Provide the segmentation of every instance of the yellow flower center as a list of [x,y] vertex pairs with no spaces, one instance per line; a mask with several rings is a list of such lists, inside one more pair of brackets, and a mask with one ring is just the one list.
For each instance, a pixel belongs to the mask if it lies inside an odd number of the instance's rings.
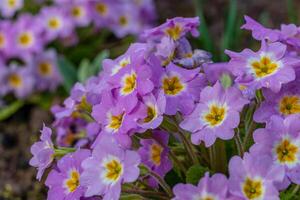
[[295,114],[300,113],[300,98],[297,96],[284,96],[281,100],[279,104],[279,109],[282,114],[285,115]]
[[0,33],[0,48],[3,47],[4,47],[5,43],[5,37],[3,33]]
[[8,6],[11,7],[11,8],[16,6],[16,0],[7,0]]
[[108,124],[108,128],[113,130],[116,131],[121,127],[123,120],[124,114],[122,113],[123,114],[112,116],[110,116],[110,123]]
[[164,91],[165,94],[174,96],[178,94],[182,91],[183,91],[185,87],[183,83],[182,84],[179,78],[180,77],[175,76],[171,77],[167,77],[163,79],[162,83],[162,87]]
[[119,24],[122,26],[126,26],[128,23],[128,18],[127,20],[126,16],[120,16],[119,20]]
[[41,62],[38,67],[38,71],[40,74],[40,75],[44,76],[48,76],[52,75],[52,67],[51,63],[47,62]]
[[275,149],[277,156],[277,160],[281,163],[293,163],[298,160],[297,159],[298,147],[292,143],[287,139],[283,139],[276,147]]
[[103,3],[100,3],[96,4],[96,10],[99,14],[104,16],[105,15],[107,14],[108,8],[107,10],[107,5],[106,5]]
[[28,32],[23,32],[25,33],[21,33],[18,38],[18,42],[21,46],[26,47],[30,46],[33,42],[33,38],[32,34]]
[[116,182],[119,179],[123,172],[123,167],[119,160],[115,159],[112,160],[105,164],[106,172],[105,177],[110,181]]
[[262,56],[260,59],[260,60],[253,61],[251,64],[252,69],[254,73],[257,78],[263,78],[272,74],[276,72],[279,67],[278,63],[277,63],[273,61],[267,56]]
[[149,105],[148,107],[147,105],[147,116],[144,120],[144,123],[146,123],[150,122],[154,119],[156,118],[157,114],[155,106],[153,106]]
[[258,179],[259,180],[255,180],[248,178],[246,178],[245,182],[244,182],[242,187],[243,193],[247,199],[252,200],[260,198],[263,196],[264,190],[262,181]]
[[170,27],[165,30],[165,34],[174,40],[178,40],[179,39],[181,35],[182,29],[180,25],[175,25],[174,27]]
[[18,88],[21,87],[23,82],[21,76],[17,75],[19,74],[13,73],[15,74],[11,74],[8,78],[8,82],[10,86],[14,88]]
[[210,126],[214,127],[219,125],[224,121],[226,114],[227,111],[225,106],[221,106],[214,104],[212,104],[209,109],[208,114],[207,112],[204,116],[204,121],[206,121]]
[[72,170],[70,174],[70,175],[69,179],[66,180],[65,185],[68,190],[69,193],[74,192],[78,187],[80,183],[79,181],[80,179],[80,173],[79,175],[78,171],[74,170]]
[[136,74],[137,73],[133,72],[130,74],[126,74],[123,78],[123,84],[121,90],[121,94],[123,95],[127,95],[134,91],[134,90],[136,87]]
[[78,6],[74,6],[71,11],[72,16],[76,18],[78,18],[82,16],[83,15],[83,11],[82,7]]
[[81,99],[80,103],[76,106],[76,110],[80,112],[84,112],[91,113],[92,109],[92,105],[88,103],[86,96],[83,96]]
[[150,154],[151,160],[155,165],[159,166],[161,163],[161,154],[163,150],[163,147],[158,144],[155,143],[151,145],[151,150]]
[[49,19],[48,22],[48,27],[51,29],[57,29],[61,27],[61,22],[59,18],[57,17],[53,17]]

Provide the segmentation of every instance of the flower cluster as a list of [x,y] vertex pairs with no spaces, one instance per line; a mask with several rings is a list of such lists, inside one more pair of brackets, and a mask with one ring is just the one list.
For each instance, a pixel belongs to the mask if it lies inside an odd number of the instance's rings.
[[[271,200],[279,199],[279,193],[295,184],[300,184],[300,106],[299,82],[300,52],[293,41],[297,41],[299,32],[298,27],[293,33],[281,30],[269,30],[248,17],[243,27],[253,31],[253,37],[261,40],[261,49],[256,52],[246,49],[239,53],[226,50],[231,60],[226,63],[212,63],[210,53],[199,49],[193,51],[187,35],[198,36],[199,19],[177,17],[160,26],[144,32],[141,36],[145,42],[132,44],[126,53],[115,59],[107,59],[103,61],[103,71],[96,77],[92,77],[84,84],[77,83],[72,89],[70,97],[65,100],[63,106],[55,106],[51,109],[55,117],[54,127],[56,131],[56,146],[50,141],[51,129],[43,127],[41,140],[33,145],[31,165],[39,169],[38,180],[46,168],[51,168],[45,184],[49,188],[48,199],[74,199],[97,198],[115,200],[126,194],[134,194],[156,199],[191,200]],[[228,177],[218,172],[227,172],[218,168],[222,156],[226,157],[226,150],[218,149],[225,140],[234,140],[236,146],[231,148],[231,158],[228,165]],[[209,168],[212,175],[201,170]],[[177,174],[171,181],[167,176]],[[196,182],[190,180],[192,172],[192,178],[198,178]],[[287,25],[282,29],[295,27]]]
[[53,90],[61,83],[62,79],[58,71],[57,62],[57,54],[54,49],[48,48],[52,41],[59,40],[66,45],[72,45],[78,43],[78,38],[76,32],[76,28],[81,27],[86,27],[93,25],[95,32],[101,29],[105,28],[111,31],[118,37],[123,37],[129,34],[138,35],[145,27],[149,27],[153,22],[155,15],[153,2],[151,0],[133,1],[124,1],[118,0],[112,1],[98,0],[94,1],[70,0],[56,0],[50,6],[43,5],[38,13],[34,15],[27,13],[21,13],[17,15],[16,20],[10,19],[23,5],[23,0],[4,0],[0,2],[0,8],[2,15],[7,18],[0,20],[0,98],[12,92],[18,98],[23,98],[35,91]]

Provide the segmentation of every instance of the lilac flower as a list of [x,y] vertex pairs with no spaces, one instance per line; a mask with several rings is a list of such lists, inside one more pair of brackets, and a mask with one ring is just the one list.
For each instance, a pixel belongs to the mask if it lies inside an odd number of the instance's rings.
[[59,7],[46,7],[41,10],[41,11],[39,15],[40,22],[42,26],[44,29],[44,36],[46,41],[51,41],[56,39],[60,37],[66,37],[70,35],[73,29],[73,25],[70,18],[67,14],[66,11]]
[[114,21],[112,20],[114,16],[114,15],[116,12],[115,8],[117,4],[118,3],[107,0],[99,0],[95,1],[91,1],[90,4],[92,16],[93,21],[95,25],[99,27],[103,27],[107,26]]
[[200,99],[195,109],[189,116],[185,117],[184,121],[179,125],[184,129],[192,132],[192,136],[191,139],[194,144],[200,144],[201,141],[204,141],[206,147],[211,146],[215,141],[217,137],[226,140],[231,139],[234,135],[234,129],[238,126],[240,119],[239,113],[242,109],[249,101],[242,97],[241,92],[237,88],[233,87],[227,88],[226,90],[222,88],[221,84],[218,82],[212,87],[208,86],[202,90],[200,95]]
[[196,186],[189,184],[177,184],[173,189],[173,190],[175,197],[171,200],[193,200],[197,199],[210,200],[218,199],[223,200],[227,199],[228,191],[228,182],[226,177],[222,174],[215,174],[211,177],[209,177],[209,173],[207,172],[204,177],[200,180],[197,186]]
[[42,131],[41,129],[41,134],[40,138],[41,140],[33,144],[31,148],[31,153],[33,154],[33,158],[30,161],[30,165],[37,168],[38,169],[37,178],[39,180],[41,180],[43,174],[46,168],[48,168],[51,164],[54,158],[54,147],[51,138],[52,130],[44,125]]
[[14,52],[14,56],[18,56],[24,59],[24,60],[28,60],[28,57],[31,57],[31,53],[36,53],[41,51],[43,47],[43,42],[41,39],[42,27],[37,24],[37,20],[33,16],[24,14],[17,20],[13,27],[13,44],[15,47]]
[[246,24],[245,24],[240,28],[244,29],[253,31],[252,32],[252,37],[253,35],[254,39],[260,40],[264,40],[267,39],[272,42],[274,42],[278,41],[280,36],[280,31],[267,28],[266,28],[248,16],[245,16]]
[[72,153],[66,155],[58,161],[57,165],[57,169],[53,169],[49,174],[45,183],[49,187],[48,196],[48,200],[79,200],[84,196],[85,189],[80,182],[80,178],[82,174],[82,169],[81,165],[82,161],[89,157],[91,151],[87,150],[77,150],[76,152]]
[[242,160],[239,156],[235,156],[230,160],[229,165],[229,190],[232,195],[239,197],[243,199],[260,199],[265,200],[270,199],[275,200],[279,200],[279,194],[274,184],[275,182],[282,181],[284,176],[284,172],[281,167],[275,166],[273,164],[271,157],[266,155],[255,156],[246,152]]
[[166,108],[165,113],[169,115],[175,115],[177,111],[178,111],[185,115],[190,113],[194,109],[195,103],[199,98],[199,91],[205,86],[206,80],[203,74],[199,73],[199,68],[191,70],[184,69],[177,66],[171,63],[166,67],[164,74],[163,72],[160,76],[160,86],[164,93],[166,97]]
[[146,96],[143,97],[143,103],[145,107],[147,114],[145,118],[138,121],[139,122],[139,126],[146,129],[154,129],[156,128],[162,123],[163,119],[163,115],[165,111],[166,104],[166,100],[164,95],[162,91],[161,91],[156,95],[150,94]]
[[263,91],[263,95],[265,99],[261,104],[261,106],[255,111],[254,116],[254,120],[257,122],[265,122],[269,121],[271,116],[274,115],[279,115],[283,117],[286,117],[293,114],[300,114],[300,91],[299,84],[297,81],[293,81],[293,82],[283,86],[279,93],[275,93],[269,90],[265,89]]
[[[141,139],[140,142],[142,146],[139,148],[138,152],[142,159],[142,163],[144,163],[150,169],[158,174],[162,177],[164,177],[167,172],[171,170],[172,166],[172,164],[168,157],[169,150],[168,146],[169,136],[167,132],[161,131],[155,130],[157,131],[153,131],[152,136],[153,139]],[[158,187],[158,183],[152,178],[149,179],[149,184],[154,187]]]
[[48,90],[46,89],[54,90],[61,83],[62,79],[59,73],[57,66],[57,56],[55,50],[51,49],[37,55],[33,60],[34,69],[37,83],[37,88],[40,90]]
[[34,80],[32,76],[31,69],[29,66],[20,67],[14,64],[11,64],[8,68],[4,69],[3,75],[3,79],[1,80],[0,80],[3,84],[1,90],[3,91],[1,92],[6,94],[11,92],[15,94],[17,98],[24,98],[30,94],[32,92],[33,88]]
[[102,195],[104,200],[118,200],[120,196],[121,190],[121,184],[126,183],[134,182],[138,178],[139,174],[139,170],[138,166],[140,163],[140,157],[135,151],[125,150],[119,147],[118,145],[112,137],[108,135],[102,135],[102,138],[92,151],[92,156],[88,158],[82,163],[83,171],[80,181],[82,186],[87,188],[85,196],[88,197],[95,195]]
[[145,31],[142,36],[143,38],[147,38],[149,40],[159,40],[164,37],[168,37],[176,41],[177,40],[183,37],[189,32],[195,37],[199,36],[198,27],[200,23],[198,17],[192,18],[187,18],[177,17],[172,19],[168,19],[167,22],[155,28],[148,30]]
[[127,112],[124,108],[126,102],[116,102],[112,95],[109,91],[105,91],[103,94],[101,103],[93,107],[92,115],[96,121],[102,125],[102,129],[104,132],[112,134],[120,144],[124,147],[130,147],[131,143],[131,140],[129,136],[130,132],[138,127],[137,120],[146,118],[146,113],[142,110],[137,107],[133,112]]
[[295,72],[293,66],[298,66],[300,61],[287,55],[287,46],[279,42],[268,44],[264,41],[262,41],[262,47],[258,52],[254,52],[249,49],[245,49],[240,53],[236,53],[229,51],[225,51],[231,58],[229,64],[231,67],[233,74],[237,76],[236,82],[243,84],[246,86],[253,86],[257,89],[264,88],[268,88],[275,92],[279,92],[282,84],[290,82],[295,79]]
[[76,26],[82,27],[84,26],[88,26],[91,21],[91,17],[90,8],[89,3],[81,1],[83,2],[73,3],[69,4],[68,2],[66,5],[63,5],[68,7],[68,11],[69,15],[73,20]]
[[0,3],[0,7],[1,15],[5,17],[12,17],[15,13],[16,11],[20,10],[23,6],[24,2],[23,1],[25,0],[2,0]]
[[11,21],[6,20],[2,20],[0,23],[0,55],[6,57],[11,55],[14,48],[12,44],[12,37],[9,37],[12,35],[11,30],[12,25]]
[[298,122],[300,119],[300,115],[290,115],[284,119],[278,116],[273,115],[265,128],[261,129],[257,129],[254,133],[254,138],[255,144],[250,148],[251,153],[260,154],[267,154],[271,156],[273,161],[273,164],[279,167],[283,167],[285,172],[286,183],[283,183],[284,185],[292,182],[296,184],[300,184],[300,176],[298,175],[300,170],[300,126]]
[[234,77],[231,71],[230,71],[228,63],[220,62],[222,63],[218,63],[204,64],[203,67],[204,72],[208,80],[211,84],[215,84],[218,80],[219,81],[223,74],[224,76],[224,74],[228,75],[234,79]]

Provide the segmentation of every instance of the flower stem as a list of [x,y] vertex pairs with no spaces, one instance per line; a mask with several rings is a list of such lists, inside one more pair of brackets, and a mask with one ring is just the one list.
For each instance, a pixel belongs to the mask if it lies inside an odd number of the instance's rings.
[[62,157],[67,154],[70,153],[75,152],[76,150],[76,148],[62,147],[57,147],[59,148],[55,148],[54,151],[54,157],[58,157],[58,158]]
[[171,188],[169,186],[161,176],[155,172],[149,169],[148,170],[149,175],[153,177],[153,178],[157,180],[157,181],[168,195],[169,197],[173,197],[173,194]]
[[146,190],[132,189],[122,189],[123,194],[124,193],[133,194],[139,194],[145,196],[156,197],[163,200],[168,200],[170,199],[166,197],[164,193],[160,192]]
[[239,156],[242,157],[243,157],[244,151],[244,149],[240,135],[239,129],[236,129],[235,133],[234,140],[235,141]]

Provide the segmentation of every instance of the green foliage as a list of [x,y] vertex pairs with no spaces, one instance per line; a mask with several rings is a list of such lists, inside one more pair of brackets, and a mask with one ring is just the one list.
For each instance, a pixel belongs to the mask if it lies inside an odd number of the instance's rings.
[[186,174],[186,182],[189,183],[194,184],[194,185],[198,184],[199,180],[204,176],[205,172],[209,171],[210,170],[206,167],[204,167],[200,165],[194,165],[192,166],[188,169],[188,170]]
[[222,74],[221,78],[220,79],[222,85],[225,89],[230,87],[232,85],[232,81],[231,77],[227,74]]
[[64,57],[62,56],[61,55],[58,59],[58,68],[63,79],[63,85],[66,90],[66,91],[70,91],[72,87],[75,83],[77,80],[77,74],[76,69],[72,63]]
[[8,105],[2,108],[0,108],[0,121],[5,121],[3,120],[7,119],[17,112],[20,108],[24,106],[24,101],[20,100],[17,100]]

